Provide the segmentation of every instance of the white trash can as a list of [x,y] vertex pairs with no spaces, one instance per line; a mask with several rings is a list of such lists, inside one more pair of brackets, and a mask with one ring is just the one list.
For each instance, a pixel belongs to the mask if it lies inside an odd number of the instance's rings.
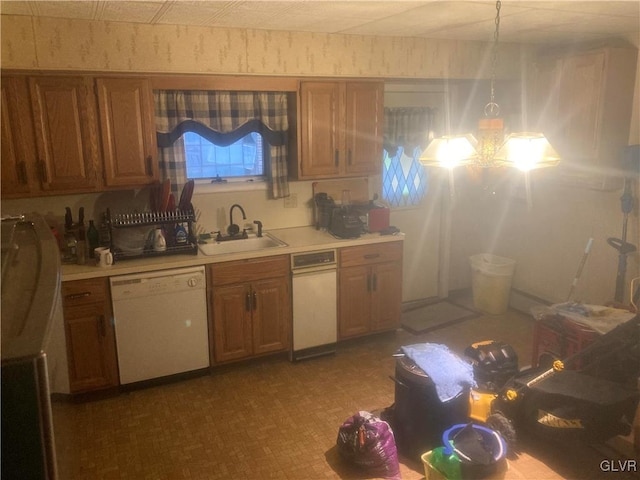
[[472,271],[472,284],[473,300],[475,308],[483,312],[496,315],[505,313],[508,309],[510,292],[512,279],[515,267],[515,260],[490,254],[485,253],[471,256],[469,259]]

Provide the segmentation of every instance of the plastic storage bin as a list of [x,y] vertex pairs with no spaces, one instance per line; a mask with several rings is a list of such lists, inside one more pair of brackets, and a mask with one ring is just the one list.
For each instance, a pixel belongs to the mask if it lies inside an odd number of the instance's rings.
[[447,480],[445,476],[441,472],[431,465],[430,460],[432,454],[431,450],[421,455],[421,458],[423,465],[425,473],[425,480]]
[[490,254],[485,253],[471,256],[469,259],[472,271],[472,287],[474,306],[479,310],[489,314],[500,314],[505,313],[508,307],[512,279],[515,268],[515,261],[511,259]]
[[[494,452],[494,463],[487,465],[477,463],[474,464],[467,461],[461,460],[461,474],[463,479],[475,479],[498,480],[504,479],[509,468],[508,462],[506,458],[507,451],[507,447],[506,443],[499,433],[485,427],[473,424],[473,428],[476,433],[481,436],[484,444]],[[421,458],[425,473],[426,480],[448,480],[447,475],[432,464],[433,449],[421,454]],[[449,440],[455,439],[455,434],[467,425],[465,423],[453,426],[443,433],[442,438],[442,445],[449,445]],[[449,446],[449,451],[446,447],[443,455],[449,455],[452,451]]]

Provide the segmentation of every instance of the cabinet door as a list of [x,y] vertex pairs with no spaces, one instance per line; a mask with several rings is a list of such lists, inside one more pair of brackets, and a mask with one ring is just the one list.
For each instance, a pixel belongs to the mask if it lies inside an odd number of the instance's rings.
[[228,286],[214,287],[212,298],[213,322],[214,326],[212,334],[214,347],[214,358],[216,362],[222,362],[249,357],[252,353],[252,332],[251,327],[252,305],[251,290],[249,284],[236,284]]
[[300,166],[300,178],[312,178],[337,176],[340,171],[340,163],[346,161],[343,157],[343,145],[340,114],[341,105],[340,98],[341,93],[340,84],[335,82],[303,82],[301,86],[300,100],[301,104],[301,142],[302,156]]
[[366,334],[370,332],[371,324],[371,302],[372,276],[370,267],[364,266],[357,266],[355,267],[341,268],[339,272],[339,314],[338,327],[340,339]]
[[113,327],[110,321],[110,312],[106,311],[102,303],[95,303],[87,305],[72,307],[65,310],[65,328],[69,369],[70,388],[72,393],[79,393],[118,385],[117,363]]
[[538,59],[536,69],[535,93],[533,97],[532,111],[537,122],[537,129],[543,132],[560,155],[561,161],[556,177],[573,185],[601,190],[614,190],[621,187],[620,158],[622,148],[628,145],[633,103],[629,100],[633,95],[637,49],[622,47],[610,47],[578,52],[574,50],[547,52]]
[[551,144],[557,148],[557,142],[558,132],[556,129],[559,118],[558,106],[559,108],[561,61],[555,58],[540,58],[535,65],[535,80],[532,87],[528,105],[532,127],[532,131],[544,132]]
[[35,163],[35,152],[28,86],[25,77],[3,77],[1,84],[1,109],[2,113],[1,122],[1,192],[3,197],[12,196],[23,196],[31,191],[32,187],[36,187],[33,175],[33,167]]
[[291,323],[291,313],[289,287],[288,278],[275,278],[252,282],[253,324],[253,340],[254,354],[259,354],[287,350],[288,346],[288,333]]
[[372,303],[371,311],[372,315],[371,330],[376,331],[388,330],[396,328],[400,325],[401,313],[402,291],[402,271],[401,264],[397,263],[378,264],[373,270],[372,291],[371,301]]
[[382,148],[382,135],[381,130],[383,110],[383,84],[379,82],[346,82],[346,103],[345,107],[346,115],[345,131],[346,145],[345,154],[345,174],[352,175],[381,174]]
[[30,87],[38,155],[38,165],[42,190],[68,193],[96,190],[98,186],[100,165],[98,149],[97,121],[92,79],[88,77],[30,77]]
[[132,78],[104,78],[96,80],[98,95],[104,166],[104,178],[106,186],[142,186],[156,181],[158,177],[157,150],[152,93],[149,80]]
[[563,60],[558,111],[561,117],[560,127],[557,135],[565,154],[578,159],[596,159],[598,154],[598,144],[600,137],[601,120],[605,57],[604,50],[591,53],[569,57]]

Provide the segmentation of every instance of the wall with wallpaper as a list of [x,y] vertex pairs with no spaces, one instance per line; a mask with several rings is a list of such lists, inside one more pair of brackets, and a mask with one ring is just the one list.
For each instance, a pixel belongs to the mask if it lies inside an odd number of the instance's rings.
[[[408,38],[248,30],[191,26],[143,25],[139,24],[2,15],[2,68],[91,70],[133,72],[152,72],[269,75],[406,77],[415,78],[473,78],[487,76],[488,58],[487,43],[429,40]],[[505,44],[501,49],[501,75],[519,76],[521,57],[527,51]]]

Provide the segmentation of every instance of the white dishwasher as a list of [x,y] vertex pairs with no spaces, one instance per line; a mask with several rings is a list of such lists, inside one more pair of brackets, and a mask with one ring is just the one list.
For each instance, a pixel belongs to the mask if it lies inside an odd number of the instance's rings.
[[137,274],[116,276],[110,279],[120,379],[122,385],[201,369],[209,367],[209,358],[205,267],[193,267]]
[[293,311],[293,345],[291,359],[295,361],[332,353],[336,352],[337,334],[337,273],[336,250],[324,250],[295,254],[291,254]]

